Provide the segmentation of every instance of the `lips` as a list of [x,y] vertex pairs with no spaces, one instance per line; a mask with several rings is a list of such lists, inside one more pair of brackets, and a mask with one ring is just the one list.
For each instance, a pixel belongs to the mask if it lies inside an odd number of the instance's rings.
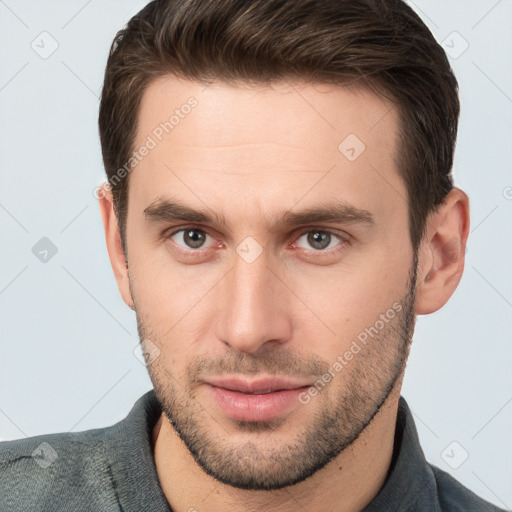
[[309,382],[287,379],[275,376],[276,377],[261,377],[251,381],[236,377],[228,378],[208,379],[206,384],[214,401],[224,414],[232,419],[250,421],[263,421],[273,419],[289,411],[299,404],[297,396],[309,386]]
[[265,377],[250,381],[243,379],[234,377],[232,378],[208,379],[207,383],[213,386],[248,394],[264,394],[277,391],[295,389],[310,385],[308,382],[294,381],[278,377]]

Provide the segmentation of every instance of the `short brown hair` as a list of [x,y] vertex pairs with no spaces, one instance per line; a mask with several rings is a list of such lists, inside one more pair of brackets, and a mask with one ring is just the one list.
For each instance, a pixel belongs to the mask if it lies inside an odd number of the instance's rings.
[[107,63],[99,113],[99,127],[104,164],[111,187],[124,251],[129,176],[115,180],[117,171],[128,163],[134,145],[140,101],[145,89],[154,79],[168,74],[205,83],[218,79],[230,82],[268,83],[288,79],[341,85],[360,84],[393,101],[400,115],[400,142],[396,157],[398,171],[405,183],[408,195],[409,227],[413,249],[417,248],[424,234],[428,214],[437,209],[453,186],[451,172],[459,113],[458,85],[445,53],[426,26],[410,7],[400,0],[154,0],[130,20],[114,39]]

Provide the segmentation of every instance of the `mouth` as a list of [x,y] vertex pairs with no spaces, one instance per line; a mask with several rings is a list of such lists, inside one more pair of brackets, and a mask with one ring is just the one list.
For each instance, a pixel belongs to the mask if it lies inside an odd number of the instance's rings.
[[209,379],[205,382],[213,386],[242,393],[251,394],[266,394],[278,391],[289,390],[310,386],[310,382],[287,379],[279,377],[260,377],[251,381],[237,377],[228,378]]
[[273,377],[262,377],[251,381],[237,377],[232,378],[210,379],[205,382],[215,403],[225,415],[234,420],[255,421],[267,421],[278,417],[291,410],[299,404],[298,396],[310,386],[310,382]]

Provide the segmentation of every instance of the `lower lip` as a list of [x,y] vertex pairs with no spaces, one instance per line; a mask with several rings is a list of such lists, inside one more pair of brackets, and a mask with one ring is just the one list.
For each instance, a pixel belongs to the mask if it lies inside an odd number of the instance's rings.
[[285,412],[294,404],[298,404],[298,397],[307,387],[283,390],[265,394],[249,394],[231,390],[224,388],[208,385],[212,395],[217,404],[227,416],[237,420],[254,421],[262,421],[274,419]]

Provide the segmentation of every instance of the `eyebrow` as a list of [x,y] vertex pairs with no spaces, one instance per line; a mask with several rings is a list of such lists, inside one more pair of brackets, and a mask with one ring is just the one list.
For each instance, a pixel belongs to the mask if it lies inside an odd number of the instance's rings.
[[[276,226],[282,226],[295,227],[299,225],[321,222],[328,223],[353,224],[358,223],[370,226],[376,224],[373,214],[367,210],[358,208],[345,202],[337,200],[323,203],[317,206],[298,211],[290,211],[279,212],[272,217]],[[216,212],[194,209],[176,200],[171,201],[167,199],[159,198],[143,210],[146,219],[153,222],[171,222],[179,220],[194,223],[215,224],[226,228],[228,223],[223,215]]]

